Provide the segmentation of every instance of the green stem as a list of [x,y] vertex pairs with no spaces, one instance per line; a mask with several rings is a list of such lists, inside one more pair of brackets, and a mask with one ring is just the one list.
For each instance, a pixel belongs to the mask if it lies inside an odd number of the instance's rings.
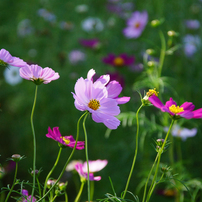
[[84,185],[85,185],[85,181],[84,180],[81,184],[80,189],[74,202],[78,202],[82,193]]
[[157,153],[156,157],[151,169],[149,174],[147,178],[146,184],[145,184],[143,198],[142,202],[146,201],[145,200],[147,188],[148,183],[153,170],[156,164],[157,160],[159,156],[159,153]]
[[90,202],[90,187],[89,172],[89,165],[88,150],[88,145],[87,138],[87,134],[85,126],[85,122],[88,115],[88,112],[84,118],[83,123],[83,127],[85,138],[85,152],[86,156],[87,168],[88,177],[87,182],[88,198],[88,202]]
[[65,202],[68,202],[68,196],[66,192],[65,193]]
[[17,174],[18,167],[18,163],[16,161],[16,166],[15,171],[13,183],[11,188],[6,198],[5,202],[7,202],[11,193],[12,193],[12,191],[15,185]]
[[160,162],[161,156],[164,150],[166,142],[170,132],[175,120],[173,118],[172,121],[170,125],[169,129],[164,140],[164,142],[160,150],[159,149],[159,153],[158,162],[157,162],[155,174],[151,185],[149,191],[146,202],[147,202],[149,201],[155,187],[156,183],[155,183],[157,176]]
[[40,183],[38,177],[36,177],[37,182],[39,191],[39,195],[41,198],[41,188]]
[[134,168],[134,167],[136,160],[138,149],[138,140],[139,128],[139,124],[138,115],[140,110],[144,105],[142,104],[139,108],[136,113],[137,128],[136,135],[136,146],[135,153],[132,164],[128,179],[126,185],[122,198],[123,199],[124,199],[127,192],[127,191],[129,184]]
[[48,174],[46,178],[43,191],[43,195],[45,195],[45,192],[47,185],[48,180],[54,170],[57,165],[61,154],[62,148],[63,147],[60,147],[57,158],[52,168]]
[[77,143],[79,136],[79,125],[81,120],[88,112],[86,111],[79,119],[77,123],[77,134],[76,138],[75,145],[70,155],[63,168],[58,178],[55,183],[47,192],[42,198],[37,201],[38,202],[42,201],[50,192],[57,184],[61,178],[63,174],[64,173],[66,168],[72,157],[75,151]]
[[57,195],[55,195],[50,202],[54,202],[55,198],[56,200]]
[[35,91],[35,95],[33,105],[30,119],[31,123],[32,132],[33,136],[33,146],[34,150],[33,157],[33,184],[31,196],[31,202],[33,197],[34,196],[35,184],[35,180],[36,176],[34,175],[36,175],[35,171],[36,167],[36,139],[34,127],[33,120],[33,116],[35,108],[37,96],[38,85],[36,85]]
[[91,194],[90,192],[91,195],[90,196],[90,201],[93,201],[94,191],[94,181],[90,181]]

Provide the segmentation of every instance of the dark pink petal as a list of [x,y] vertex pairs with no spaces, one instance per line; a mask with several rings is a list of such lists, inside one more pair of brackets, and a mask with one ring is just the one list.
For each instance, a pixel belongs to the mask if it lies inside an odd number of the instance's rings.
[[166,102],[165,106],[168,108],[173,105],[177,106],[177,103],[174,101],[173,100],[171,97],[170,100]]
[[180,107],[183,107],[184,110],[193,111],[195,107],[193,104],[194,103],[188,102],[183,103]]
[[153,95],[148,98],[151,103],[156,107],[160,109],[164,107],[164,105],[163,104],[157,96],[153,94]]
[[192,111],[194,115],[193,118],[199,119],[197,118],[202,118],[202,108]]
[[193,118],[194,113],[190,111],[186,110],[180,113],[177,114],[184,118],[189,119]]

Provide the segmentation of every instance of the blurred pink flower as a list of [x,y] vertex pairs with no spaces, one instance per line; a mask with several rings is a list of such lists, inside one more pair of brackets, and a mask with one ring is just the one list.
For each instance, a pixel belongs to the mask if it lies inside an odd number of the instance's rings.
[[113,54],[108,54],[108,56],[104,57],[102,61],[107,64],[111,65],[115,67],[121,67],[131,65],[134,63],[135,59],[135,57],[133,56],[128,56],[127,54],[123,53],[124,54],[119,54],[121,55],[117,56]]
[[[93,77],[95,73],[94,69],[90,69],[87,75],[87,79],[82,78],[82,77],[78,79],[75,85],[74,90],[75,88],[75,93],[72,93],[75,100],[74,104],[77,109],[81,111],[88,111],[92,114],[92,118],[95,122],[100,123],[100,122],[104,123],[107,127],[111,129],[115,129],[120,125],[120,121],[114,116],[116,116],[120,113],[120,109],[118,105],[118,104],[122,104],[127,103],[130,99],[130,97],[124,97],[118,98],[118,95],[121,93],[122,89],[121,85],[116,81],[112,81],[109,83],[110,78],[109,75],[104,75],[102,76],[94,82],[93,81]],[[108,84],[107,86],[105,85]]]
[[[48,129],[48,134],[46,134],[46,137],[50,138],[56,141],[65,146],[67,146],[73,148],[74,148],[76,142],[73,137],[72,135],[68,136],[62,136],[59,130],[59,127],[54,127],[52,131],[50,127]],[[84,149],[85,142],[83,141],[77,141],[76,149],[79,150]]]
[[11,56],[11,55],[7,50],[3,49],[2,49],[0,51],[0,65],[8,67],[7,66],[9,65],[19,67],[26,67],[27,65],[28,64],[21,59],[20,58]]
[[200,22],[197,20],[187,20],[186,19],[185,24],[188,29],[196,29],[200,28]]
[[95,38],[96,39],[81,39],[79,40],[80,44],[86,47],[94,49],[98,48],[100,45],[100,41],[99,40]]
[[128,38],[138,38],[140,36],[144,29],[148,21],[148,16],[147,11],[139,12],[140,11],[135,11],[132,15],[127,21],[127,26],[123,31],[124,35]]
[[78,50],[74,50],[72,51],[68,54],[68,57],[71,64],[75,65],[80,62],[85,60],[86,58],[85,52],[84,54],[82,51]]
[[[100,159],[93,161],[89,161],[89,180],[92,181],[97,181],[101,180],[101,176],[97,176],[95,178],[93,172],[97,172],[101,170],[107,165],[108,161],[106,160],[98,160]],[[75,165],[75,169],[76,169],[80,176],[86,179],[88,178],[87,166],[87,162],[82,163],[84,164],[80,163],[78,163]]]
[[169,101],[167,101],[165,105],[163,104],[157,96],[153,94],[153,95],[148,98],[151,103],[156,107],[160,109],[161,109],[162,112],[167,112],[175,119],[177,119],[181,117],[188,119],[194,118],[199,119],[197,118],[202,118],[202,108],[195,110],[194,111],[195,106],[190,102],[186,102],[181,105],[182,106],[177,106],[177,104],[171,97]]
[[43,68],[37,65],[27,65],[29,66],[20,68],[20,76],[25,79],[33,81],[34,83],[38,85],[42,83],[47,84],[54,80],[56,80],[60,77],[59,74],[55,72],[55,71],[48,67]]
[[23,201],[22,202],[34,202],[36,201],[36,199],[33,195],[32,200],[32,201],[31,200],[31,195],[29,195],[27,190],[23,189],[22,191]]

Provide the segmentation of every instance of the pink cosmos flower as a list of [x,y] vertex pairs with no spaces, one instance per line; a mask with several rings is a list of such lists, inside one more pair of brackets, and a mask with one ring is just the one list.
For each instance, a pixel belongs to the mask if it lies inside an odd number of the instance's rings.
[[31,195],[29,195],[27,190],[23,189],[22,192],[23,199],[22,202],[28,202],[33,202],[37,201],[35,197],[33,195],[32,200],[32,201],[31,200]]
[[0,52],[0,65],[6,66],[7,67],[9,65],[19,67],[26,67],[27,65],[28,64],[21,59],[20,58],[11,56],[11,55],[7,50],[3,49],[1,49]]
[[171,97],[169,101],[167,101],[165,105],[163,104],[157,96],[153,94],[153,95],[148,98],[151,103],[156,107],[160,109],[161,109],[162,112],[168,112],[174,119],[182,117],[187,119],[196,118],[202,118],[202,108],[195,110],[194,111],[195,106],[190,102],[186,102],[181,105],[182,106],[177,106],[176,102],[175,102]]
[[[107,165],[108,161],[106,160],[99,160],[99,159],[95,161],[89,161],[89,180],[92,181],[97,181],[101,180],[101,176],[97,176],[95,178],[93,172],[97,172],[101,170]],[[87,167],[87,162],[82,163],[84,164],[80,163],[78,163],[75,165],[75,169],[76,169],[80,176],[86,179],[88,178]]]
[[94,49],[98,48],[100,45],[100,41],[99,40],[95,38],[96,39],[81,39],[79,40],[80,44],[86,47]]
[[[46,137],[50,138],[58,142],[62,145],[67,146],[73,148],[74,148],[76,142],[73,137],[72,135],[68,136],[62,136],[59,130],[59,127],[54,127],[52,131],[50,127],[48,129],[48,134],[46,134]],[[77,141],[76,149],[79,150],[84,149],[85,142],[83,141]]]
[[128,38],[138,38],[140,36],[144,29],[148,21],[148,16],[147,11],[142,11],[144,12],[135,11],[137,12],[134,12],[130,18],[129,18],[127,22],[127,26],[123,31],[124,35]]
[[74,104],[77,109],[81,111],[88,111],[92,114],[92,118],[95,122],[100,123],[100,122],[104,123],[107,127],[111,129],[115,129],[120,125],[120,121],[114,116],[116,116],[120,113],[120,109],[118,105],[118,104],[122,104],[127,103],[130,99],[130,97],[124,97],[118,98],[119,94],[121,93],[122,89],[121,85],[116,81],[111,81],[109,84],[110,76],[108,75],[104,75],[99,78],[94,82],[93,81],[93,77],[95,73],[94,69],[89,70],[89,71],[87,75],[87,79],[82,78],[82,77],[78,79],[75,85],[74,90],[75,88],[75,93],[72,93],[75,100]]
[[123,53],[124,54],[119,54],[121,55],[117,56],[113,54],[108,54],[108,56],[103,58],[103,62],[110,65],[117,67],[119,67],[131,65],[134,63],[135,59],[135,57],[133,56],[128,56],[127,54]]
[[33,65],[35,64],[31,65],[26,66],[28,67],[23,67],[19,70],[20,72],[20,76],[25,79],[33,81],[34,83],[38,85],[42,83],[47,84],[54,80],[58,79],[60,77],[58,73],[55,72],[55,71],[48,67],[43,68],[37,65]]

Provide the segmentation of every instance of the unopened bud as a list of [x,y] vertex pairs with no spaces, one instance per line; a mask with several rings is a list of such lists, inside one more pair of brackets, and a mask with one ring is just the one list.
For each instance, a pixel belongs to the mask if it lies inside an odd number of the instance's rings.
[[151,26],[154,27],[156,27],[160,25],[161,24],[160,20],[159,20],[155,19],[157,20],[152,20],[151,22]]
[[153,55],[155,52],[155,50],[151,49],[147,49],[146,52],[148,55]]
[[17,163],[18,162],[21,160],[22,160],[23,156],[22,156],[18,154],[14,154],[11,156],[11,160],[12,160]]
[[167,32],[168,36],[173,37],[174,36],[178,36],[178,33],[174,32],[176,31],[171,30]]

